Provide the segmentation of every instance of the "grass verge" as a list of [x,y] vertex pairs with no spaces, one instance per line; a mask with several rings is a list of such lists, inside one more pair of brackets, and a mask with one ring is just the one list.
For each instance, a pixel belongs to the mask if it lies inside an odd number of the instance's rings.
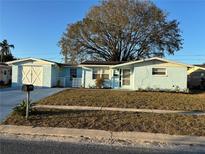
[[37,103],[44,105],[74,105],[87,106],[110,107],[132,108],[147,109],[152,109],[173,110],[185,110],[189,111],[194,110],[200,110],[205,111],[205,93],[195,94],[170,93],[166,92],[142,92],[126,91],[104,90],[77,89],[72,90],[66,90],[53,95],[42,100]]
[[48,110],[43,109],[39,110],[33,110],[31,116],[30,114],[29,120],[26,121],[24,116],[14,111],[2,124],[17,125],[21,125],[39,127],[56,127],[75,128],[94,129],[114,131],[136,131],[141,132],[162,133],[174,135],[188,135],[205,136],[205,116],[197,116],[170,114],[143,113],[133,113],[121,112],[99,111],[70,111]]

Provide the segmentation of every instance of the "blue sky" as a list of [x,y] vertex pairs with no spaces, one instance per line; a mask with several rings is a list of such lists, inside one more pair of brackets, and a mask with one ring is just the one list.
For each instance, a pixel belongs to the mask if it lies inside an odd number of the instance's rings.
[[[15,45],[15,48],[12,53],[18,58],[27,57],[38,57],[62,62],[62,57],[60,54],[60,48],[58,48],[57,44],[68,23],[69,24],[81,20],[92,6],[98,4],[99,0],[0,0],[0,40],[7,39],[11,43]],[[201,63],[205,63],[205,0],[154,0],[154,2],[159,7],[169,13],[169,19],[177,19],[180,23],[180,27],[184,41],[183,49],[179,51],[173,56],[169,56],[166,58],[170,59],[192,64]]]

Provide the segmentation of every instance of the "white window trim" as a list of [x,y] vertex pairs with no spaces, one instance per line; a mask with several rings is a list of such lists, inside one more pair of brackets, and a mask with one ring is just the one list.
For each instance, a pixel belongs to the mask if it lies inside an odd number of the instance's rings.
[[[167,77],[168,76],[167,69],[168,68],[162,67],[153,67],[152,70],[151,74],[152,72],[152,76],[161,77]],[[165,69],[165,74],[164,75],[154,74],[153,73],[153,69]]]

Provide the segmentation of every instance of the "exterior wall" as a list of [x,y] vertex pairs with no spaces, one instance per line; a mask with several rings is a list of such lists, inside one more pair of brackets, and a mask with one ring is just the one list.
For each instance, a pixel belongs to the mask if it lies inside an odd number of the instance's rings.
[[[165,63],[158,61],[149,61],[151,62],[146,62],[134,65],[134,89],[136,90],[143,89],[147,90],[152,89],[166,90],[181,91],[186,91],[187,89],[187,67],[178,65],[170,65],[169,63]],[[167,74],[163,76],[159,75],[152,75],[152,68],[166,68],[167,72]]]
[[59,70],[59,68],[58,67],[53,65],[51,68],[51,86],[53,87],[57,86],[58,82]]
[[[108,84],[111,88],[118,89],[123,89],[138,90],[142,89],[147,90],[151,89],[156,90],[163,90],[182,91],[186,91],[187,89],[187,67],[181,65],[169,63],[162,62],[157,60],[152,60],[154,61],[149,61],[135,64],[131,65],[127,65],[117,68],[115,68],[121,70],[121,73],[119,76],[113,76],[113,73],[114,69],[110,69],[109,80]],[[86,88],[95,87],[95,80],[92,79],[92,72],[94,67],[89,67],[88,69],[84,68],[82,72],[83,74],[83,82],[82,82],[85,87]],[[120,87],[120,83],[122,80],[120,82],[120,75],[122,79],[122,71],[124,69],[129,69],[131,70],[130,79],[130,85],[126,86],[122,85],[122,83]],[[152,68],[166,68],[167,74],[163,76],[157,75],[152,75]]]
[[43,65],[43,87],[52,87],[52,81],[51,77],[52,73],[52,65]]
[[[95,66],[97,67],[91,67],[83,68],[82,73],[82,83],[83,87],[87,88],[91,88],[96,86],[96,81],[97,80],[93,79],[92,73],[93,75],[93,70],[94,68],[98,68],[102,69],[105,68],[109,68],[109,67],[104,66],[106,67]],[[113,84],[112,79],[113,81],[112,74],[112,70],[110,69],[109,72],[109,79],[105,80],[103,86],[107,88],[111,88],[112,86],[112,82]]]
[[68,87],[72,87],[73,85],[74,80],[76,81],[77,79],[80,83],[81,86],[82,84],[82,68],[78,67],[73,67],[77,69],[77,78],[72,80],[70,80],[70,71],[71,67],[65,66],[67,67],[60,67],[59,69],[58,80],[60,80],[61,84],[62,82],[61,86]]
[[[38,65],[28,61],[26,62],[21,62],[14,65],[12,65],[12,87],[18,87],[22,86],[22,69],[21,69],[23,65],[33,66]],[[42,87],[52,87],[52,78],[51,80],[52,65],[48,65],[48,63],[43,65],[42,64],[43,70],[43,74]]]
[[12,65],[12,87],[16,87],[20,86],[18,85],[22,83],[19,83],[18,72],[18,68],[19,70],[18,65]]
[[[163,62],[156,60],[151,60],[153,61],[148,61],[130,65],[127,65],[115,68],[120,70],[127,69],[131,69],[130,80],[130,85],[126,86],[120,85],[120,76],[122,73],[118,76],[114,76],[113,73],[114,69],[112,69],[108,66],[97,66],[79,67],[75,67],[77,70],[77,77],[71,80],[70,75],[70,69],[73,67],[68,66],[63,66],[59,67],[58,65],[53,65],[49,63],[29,61],[19,62],[18,64],[12,65],[12,86],[16,87],[22,85],[22,78],[21,69],[20,69],[22,65],[33,65],[33,66],[37,65],[43,67],[43,80],[42,87],[50,87],[57,86],[59,82],[61,86],[66,87],[74,87],[75,83],[80,83],[83,87],[88,88],[95,87],[95,79],[92,79],[93,73],[93,68],[109,68],[109,79],[104,82],[104,87],[109,87],[117,89],[123,89],[138,90],[143,89],[147,90],[152,89],[180,91],[184,91],[187,90],[187,67],[181,65]],[[152,75],[152,68],[166,68],[167,74],[163,76]]]
[[82,69],[84,70],[83,74],[84,72],[84,79],[83,77],[84,81],[84,85],[85,83],[84,87],[87,88],[95,87],[95,80],[92,79],[92,69]]

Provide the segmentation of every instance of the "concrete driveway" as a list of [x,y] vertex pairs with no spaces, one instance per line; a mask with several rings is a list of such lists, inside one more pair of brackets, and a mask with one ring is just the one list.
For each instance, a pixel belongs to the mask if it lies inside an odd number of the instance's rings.
[[[26,97],[26,93],[25,93],[18,89],[8,88],[4,89],[0,89],[0,122],[4,120],[9,114],[15,106],[22,102]],[[36,89],[32,92],[31,93],[31,101],[34,102],[46,97],[54,94],[61,91],[66,90],[63,88],[38,88],[40,89]]]

